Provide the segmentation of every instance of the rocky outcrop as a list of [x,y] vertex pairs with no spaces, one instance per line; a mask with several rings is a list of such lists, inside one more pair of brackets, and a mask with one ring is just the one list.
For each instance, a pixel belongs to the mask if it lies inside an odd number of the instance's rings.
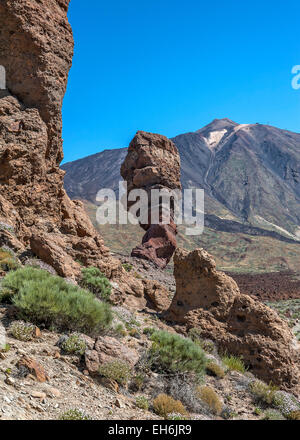
[[[159,215],[159,224],[151,224],[151,213],[154,207],[150,205],[152,189],[181,190],[180,175],[180,159],[178,151],[173,142],[161,135],[139,131],[130,144],[126,158],[121,167],[121,175],[128,185],[127,187],[128,193],[132,190],[138,189],[142,189],[147,192],[149,201],[148,210],[148,221],[139,225],[146,231],[141,245],[132,250],[132,256],[152,261],[159,267],[164,268],[171,259],[176,248],[176,238],[177,230],[174,220],[174,211],[171,206],[170,219],[169,224],[164,224],[164,211]],[[128,203],[128,209],[131,207],[132,203]]]
[[241,356],[254,374],[264,380],[299,393],[300,389],[299,352],[299,346],[288,326],[275,312],[263,304],[254,300],[248,296],[240,294],[239,288],[233,279],[221,272],[217,271],[215,262],[209,254],[201,248],[190,252],[178,248],[174,256],[174,273],[176,281],[176,294],[166,315],[167,319],[185,325],[186,329],[197,327],[204,338],[210,338],[217,343],[221,351]]
[[95,230],[85,212],[81,202],[69,200],[63,187],[64,172],[58,167],[63,157],[61,132],[62,128],[61,107],[67,84],[68,73],[72,63],[73,45],[72,31],[67,19],[69,0],[0,0],[0,64],[6,68],[7,90],[0,92],[0,246],[5,245],[20,253],[30,250],[36,255],[54,268],[59,275],[75,279],[80,276],[81,268],[80,264],[99,267],[108,277],[118,283],[117,293],[121,302],[128,294],[143,295],[143,284],[125,273],[119,261],[110,257],[108,249],[104,245],[102,239]]
[[95,342],[94,348],[85,351],[85,361],[87,369],[90,374],[97,374],[99,370],[100,365],[118,360],[128,363],[132,368],[138,362],[139,358],[137,351],[128,347],[120,342],[116,339],[108,336],[104,336],[98,338]]

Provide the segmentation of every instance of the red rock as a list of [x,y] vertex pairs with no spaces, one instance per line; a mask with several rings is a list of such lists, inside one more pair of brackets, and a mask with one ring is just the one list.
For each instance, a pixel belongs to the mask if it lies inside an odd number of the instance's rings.
[[235,281],[224,273],[217,271],[215,261],[205,250],[199,249],[189,252],[177,248],[174,258],[174,273],[176,281],[176,292],[171,305],[165,316],[168,320],[183,324],[187,330],[194,327],[198,328],[203,338],[207,338],[215,341],[221,351],[240,356],[250,368],[256,376],[267,382],[271,381],[277,385],[296,394],[300,392],[299,347],[293,335],[286,322],[281,319],[275,311],[246,295],[241,294]]
[[[128,185],[128,192],[135,189],[143,189],[147,191],[149,198],[152,189],[158,189],[181,190],[180,175],[180,157],[177,149],[173,142],[161,135],[139,131],[130,144],[127,155],[121,167],[121,174]],[[151,261],[158,267],[163,268],[168,264],[176,248],[176,238],[177,230],[174,221],[174,213],[172,208],[170,214],[170,224],[163,224],[163,215],[160,215],[160,224],[151,224],[151,209],[149,205],[148,210],[148,223],[140,225],[146,232],[141,245],[132,250],[132,256]],[[133,203],[128,202],[128,210]]]
[[23,358],[18,361],[17,366],[20,367],[24,367],[27,369],[29,373],[35,377],[38,382],[45,382],[49,379],[42,365],[41,365],[36,361],[33,359],[26,356],[23,357]]

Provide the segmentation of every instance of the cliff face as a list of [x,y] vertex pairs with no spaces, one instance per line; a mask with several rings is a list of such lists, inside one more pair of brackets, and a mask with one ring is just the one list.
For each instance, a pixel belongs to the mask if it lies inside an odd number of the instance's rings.
[[0,64],[6,68],[7,89],[0,94],[0,246],[6,245],[20,252],[30,249],[38,256],[54,267],[59,275],[74,278],[80,274],[80,266],[78,260],[87,265],[98,266],[110,276],[123,273],[119,261],[110,259],[101,237],[97,234],[79,202],[71,202],[63,188],[64,172],[58,168],[63,155],[61,134],[62,130],[61,107],[67,84],[68,73],[72,63],[73,45],[72,31],[67,19],[69,0],[0,0]]

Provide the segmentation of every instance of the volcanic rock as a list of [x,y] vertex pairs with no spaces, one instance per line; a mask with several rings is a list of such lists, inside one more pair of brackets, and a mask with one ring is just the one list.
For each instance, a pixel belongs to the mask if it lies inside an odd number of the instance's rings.
[[81,202],[70,200],[63,187],[64,172],[58,167],[63,157],[62,144],[62,121],[61,110],[73,53],[73,40],[72,31],[67,18],[69,0],[2,0],[0,4],[0,64],[6,68],[7,89],[0,92],[0,246],[5,245],[20,253],[31,251],[42,260],[52,266],[60,276],[76,279],[81,275],[81,264],[98,267],[109,278],[117,282],[119,299],[122,303],[127,294],[143,294],[143,287],[142,283],[126,273],[118,260],[112,258],[85,212]]
[[[127,192],[137,189],[142,189],[146,191],[148,195],[149,205],[144,209],[148,209],[147,222],[145,223],[140,222],[140,226],[147,232],[142,241],[142,245],[134,248],[131,256],[152,261],[159,267],[164,268],[171,259],[176,248],[176,238],[177,230],[174,220],[174,208],[171,206],[168,212],[169,218],[168,224],[165,224],[166,214],[162,209],[159,216],[159,224],[153,224],[151,216],[153,207],[150,206],[152,189],[165,190],[181,190],[180,175],[180,159],[178,151],[173,142],[161,135],[139,131],[130,144],[127,155],[121,167],[121,174],[123,178],[127,183]],[[128,202],[128,208],[129,210],[133,203]],[[162,203],[159,201],[159,208],[162,208]]]
[[216,270],[216,264],[212,257],[203,249],[199,249],[189,252],[177,248],[174,258],[174,273],[176,281],[176,294],[166,315],[168,320],[184,324],[187,330],[195,327],[199,329],[203,338],[208,338],[214,340],[221,351],[241,356],[251,371],[261,379],[291,390],[296,393],[300,392],[299,346],[288,326],[272,309],[246,295],[241,294],[235,281],[223,273]]

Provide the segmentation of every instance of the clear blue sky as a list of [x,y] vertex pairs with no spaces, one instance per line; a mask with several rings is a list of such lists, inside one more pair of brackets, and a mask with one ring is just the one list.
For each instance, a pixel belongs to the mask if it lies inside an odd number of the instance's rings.
[[300,1],[239,0],[235,1],[163,0],[71,0],[69,15],[75,38],[75,53],[63,109],[65,162],[110,148],[127,146],[137,130],[156,132],[171,137],[181,133],[197,130],[215,118],[227,117],[241,123],[266,123],[294,131],[300,132],[300,92],[291,88],[291,70],[294,65],[300,65],[300,44],[299,29]]

